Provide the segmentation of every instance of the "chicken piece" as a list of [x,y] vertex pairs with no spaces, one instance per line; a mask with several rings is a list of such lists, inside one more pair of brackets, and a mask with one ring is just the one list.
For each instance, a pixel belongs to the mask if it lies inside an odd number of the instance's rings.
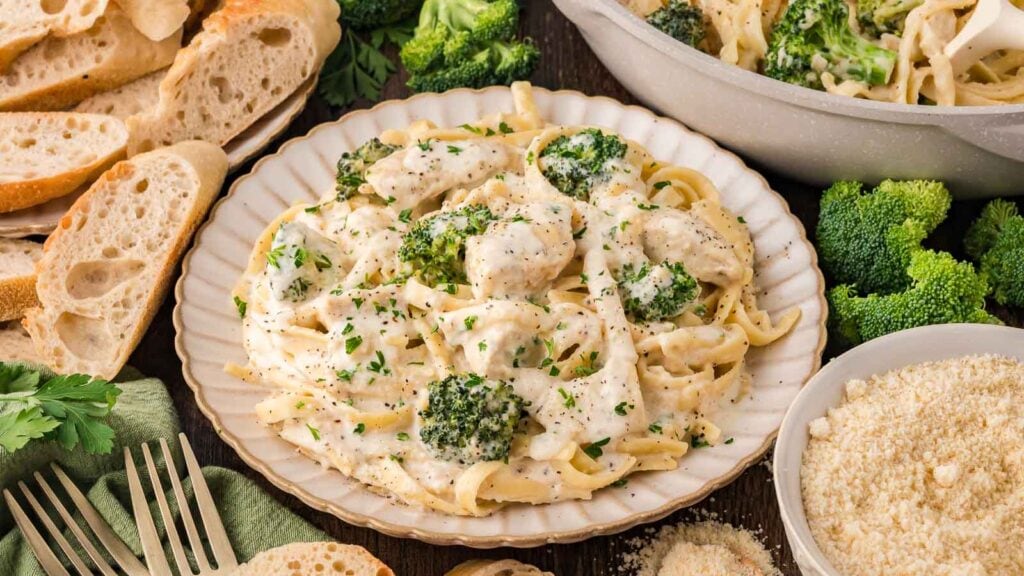
[[744,266],[733,248],[723,236],[702,219],[689,213],[675,209],[662,209],[652,214],[645,224],[643,238],[644,249],[651,260],[657,263],[666,261],[682,262],[687,272],[702,282],[720,285],[728,284],[739,280],[744,275]]
[[553,280],[572,259],[575,249],[571,225],[572,211],[567,205],[556,203],[534,203],[522,206],[505,214],[503,218],[490,226],[486,233],[468,239],[466,246],[466,270],[475,298],[489,298],[527,297],[534,294]]

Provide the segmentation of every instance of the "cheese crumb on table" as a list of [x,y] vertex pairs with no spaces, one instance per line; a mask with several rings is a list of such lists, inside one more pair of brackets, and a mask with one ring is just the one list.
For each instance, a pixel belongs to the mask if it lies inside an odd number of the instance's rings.
[[937,362],[914,365],[846,385],[847,399],[822,420],[810,423],[811,438],[803,457],[801,478],[803,499],[811,532],[825,556],[843,576],[877,576],[884,573],[905,576],[1007,576],[1024,574],[1024,364],[997,356],[970,356]]
[[631,542],[638,550],[624,556],[622,568],[634,572],[638,576],[782,576],[774,566],[771,556],[751,532],[711,520],[697,523],[662,527],[651,540],[637,539]]

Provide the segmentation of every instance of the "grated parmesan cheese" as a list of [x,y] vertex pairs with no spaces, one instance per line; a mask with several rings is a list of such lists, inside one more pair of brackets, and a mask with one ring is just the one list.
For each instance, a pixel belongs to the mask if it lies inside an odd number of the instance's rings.
[[780,572],[774,567],[771,556],[751,532],[723,523],[708,520],[693,524],[683,524],[662,527],[651,540],[636,539],[631,542],[638,550],[624,556],[622,569],[635,572],[635,576],[781,576]]
[[811,438],[804,454],[801,473],[803,498],[810,529],[823,553],[843,576],[876,576],[886,574],[905,576],[1008,576],[1024,574],[1024,364],[997,356],[970,356],[938,362],[913,365],[862,381],[851,381],[843,404],[829,412],[825,423],[811,423]]

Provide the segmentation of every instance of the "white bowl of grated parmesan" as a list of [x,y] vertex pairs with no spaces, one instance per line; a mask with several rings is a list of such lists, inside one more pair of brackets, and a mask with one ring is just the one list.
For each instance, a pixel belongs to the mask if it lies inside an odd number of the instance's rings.
[[790,407],[780,430],[774,456],[774,481],[782,517],[794,556],[804,576],[863,576],[885,574],[913,576],[994,576],[1024,574],[1024,330],[997,325],[935,325],[899,332],[866,343],[832,360],[809,382]]

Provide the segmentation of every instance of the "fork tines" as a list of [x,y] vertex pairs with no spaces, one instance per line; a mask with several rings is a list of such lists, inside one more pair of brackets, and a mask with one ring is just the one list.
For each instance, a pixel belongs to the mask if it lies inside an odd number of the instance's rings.
[[[150,573],[111,529],[80,490],[74,485],[62,469],[55,464],[51,464],[54,473],[86,525],[85,529],[76,522],[72,515],[42,474],[34,472],[34,478],[46,500],[50,504],[81,549],[85,552],[102,576],[115,576],[120,573],[112,567],[96,547],[97,542],[123,571],[130,576],[146,576]],[[30,516],[19,503],[13,492],[5,489],[3,495],[9,509],[43,569],[50,575],[63,576],[69,575],[58,556],[35,526]],[[19,482],[18,487],[34,514],[77,572],[83,576],[93,575],[89,566],[68,540],[44,506],[25,482]],[[87,534],[86,530],[90,531],[92,538]]]
[[[178,506],[189,544],[199,570],[196,574],[191,569],[181,538],[178,533],[158,471],[148,445],[142,444],[142,451],[150,481],[167,534],[168,540],[179,574],[183,576],[209,576],[226,573],[238,566],[237,561],[209,490],[187,438],[182,433],[179,437],[183,454],[204,529],[217,566],[212,568],[187,500],[166,440],[160,438],[160,445],[172,490]],[[142,483],[130,451],[126,447],[125,454],[126,468],[134,513],[147,563],[153,576],[171,576],[172,572],[166,557],[148,505]]]

